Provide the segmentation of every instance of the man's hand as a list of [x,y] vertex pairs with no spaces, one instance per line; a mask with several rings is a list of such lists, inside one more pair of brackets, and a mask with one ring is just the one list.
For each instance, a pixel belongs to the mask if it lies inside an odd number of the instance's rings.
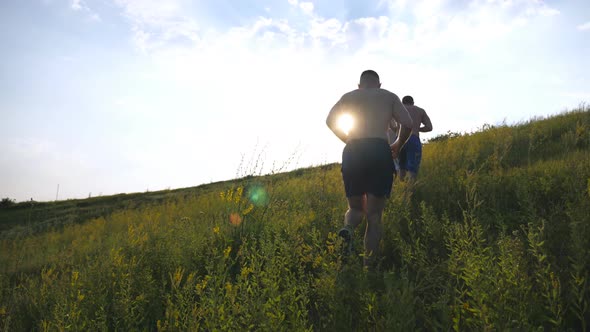
[[392,155],[393,160],[394,159],[398,158],[402,145],[401,145],[399,140],[397,140],[392,144],[390,146],[391,151]]
[[398,157],[401,150],[401,149],[406,142],[409,138],[411,134],[411,127],[401,126],[398,133],[398,137],[394,143],[390,145],[392,155],[393,159],[399,158]]

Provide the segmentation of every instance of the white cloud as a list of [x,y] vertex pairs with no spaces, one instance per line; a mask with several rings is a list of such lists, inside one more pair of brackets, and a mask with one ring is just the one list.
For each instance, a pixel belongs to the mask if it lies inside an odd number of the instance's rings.
[[83,6],[82,8],[81,0],[72,0],[71,3],[71,8],[74,10],[79,11],[77,10],[82,10]]
[[310,13],[311,15],[314,9],[314,4],[311,2],[300,2],[299,5],[303,12],[309,15]]
[[545,6],[544,7],[540,9],[538,13],[542,16],[552,16],[559,15],[561,11]]
[[549,7],[549,6],[544,3],[536,1],[535,2],[529,3],[528,7],[526,11],[526,14],[530,16],[546,16],[546,17],[558,15],[560,14],[560,11],[554,8]]
[[577,26],[577,29],[581,31],[583,31],[590,30],[590,21],[588,22],[586,22]]
[[132,25],[132,30],[134,34],[133,39],[137,47],[143,51],[147,51],[159,48],[171,42],[181,42],[190,44],[194,44],[200,40],[199,29],[196,20],[186,15],[180,1],[136,0],[114,0],[115,4],[122,8],[125,16],[129,19]]
[[[517,30],[529,25],[535,21],[559,14],[559,11],[538,0],[472,0],[468,6],[458,5],[456,1],[444,0],[418,0],[410,2],[402,0],[381,0],[380,4],[389,7],[388,21],[382,20],[378,27],[365,27],[380,32],[380,38],[374,38],[372,43],[367,43],[363,45],[380,51],[388,50],[395,54],[412,58],[434,56],[441,52],[454,52],[460,54],[480,54],[492,45]],[[396,44],[404,47],[396,48]]]
[[[388,1],[388,5],[401,8],[413,17],[393,18],[392,14],[376,17],[364,17],[347,20],[321,15],[314,11],[313,3],[294,0],[288,0],[290,4],[302,10],[298,13],[289,12],[282,17],[260,17],[246,24],[231,26],[221,31],[200,33],[195,17],[186,17],[187,11],[180,0],[164,2],[153,0],[114,0],[124,11],[131,23],[135,42],[138,48],[153,55],[162,67],[161,71],[170,73],[172,79],[189,86],[210,85],[211,89],[222,88],[226,82],[225,75],[218,75],[220,70],[245,86],[264,85],[267,78],[292,67],[290,61],[297,62],[306,58],[317,64],[350,62],[362,64],[381,63],[385,68],[419,62],[429,70],[422,76],[432,76],[436,66],[429,67],[428,63],[440,63],[441,55],[458,59],[487,59],[497,41],[535,20],[557,12],[538,0],[489,1],[474,0],[469,7],[458,7],[452,1],[446,0],[407,2],[398,0]],[[182,37],[190,42],[179,46],[172,42],[176,37]],[[237,76],[248,78],[243,83]],[[212,77],[205,83],[202,77]],[[448,74],[438,73],[443,78]]]
[[71,0],[70,8],[75,11],[82,12],[87,14],[89,19],[90,20],[94,22],[100,22],[101,20],[100,15],[99,15],[90,9],[86,3],[82,0]]
[[[539,0],[474,0],[467,6],[458,6],[451,0],[419,0],[412,2],[401,0],[380,0],[380,6],[386,5],[392,10],[387,16],[359,18],[347,21],[340,18],[318,15],[312,2],[288,0],[289,4],[298,8],[304,15],[291,12],[283,17],[259,17],[256,21],[240,25],[227,27],[226,31],[218,31],[207,36],[200,28],[195,17],[186,16],[189,11],[182,0],[161,1],[157,0],[113,0],[123,11],[132,24],[133,40],[138,48],[146,52],[167,47],[169,44],[206,47],[212,42],[204,39],[220,38],[225,34],[239,34],[246,40],[256,39],[258,43],[250,44],[250,48],[260,44],[279,47],[308,46],[328,51],[334,48],[348,51],[347,55],[359,51],[364,52],[370,49],[381,52],[388,51],[404,56],[431,55],[443,49],[464,52],[482,52],[488,44],[529,23],[534,18],[554,15],[560,13]],[[400,13],[412,14],[413,18],[411,27],[406,16],[399,17]]]
[[360,28],[361,32],[363,35],[363,39],[368,40],[376,39],[381,40],[385,37],[389,30],[391,25],[391,22],[389,18],[384,16],[374,17],[360,18],[347,23],[346,31],[349,32],[355,27]]
[[325,44],[329,47],[345,43],[346,39],[343,30],[345,26],[342,22],[337,19],[333,18],[329,19],[317,18],[311,21],[310,27],[306,34],[308,34],[314,42],[315,46]]

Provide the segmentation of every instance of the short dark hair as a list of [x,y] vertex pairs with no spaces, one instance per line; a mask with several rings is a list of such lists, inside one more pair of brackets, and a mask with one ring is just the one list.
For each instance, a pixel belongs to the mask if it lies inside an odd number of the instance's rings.
[[379,83],[380,81],[379,75],[374,71],[372,70],[367,70],[363,71],[360,77],[360,81],[362,82],[367,80],[372,81]]
[[402,100],[402,103],[406,105],[414,105],[414,102],[413,97],[412,97],[408,95],[409,96],[404,96]]

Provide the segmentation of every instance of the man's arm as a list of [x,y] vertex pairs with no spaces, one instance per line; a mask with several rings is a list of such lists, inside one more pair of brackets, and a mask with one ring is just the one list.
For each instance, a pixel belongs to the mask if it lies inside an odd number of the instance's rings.
[[420,127],[419,130],[421,132],[429,132],[433,129],[431,121],[426,112],[424,110],[422,120],[422,124],[424,124],[424,126]]
[[388,140],[389,144],[391,144],[397,139],[397,135],[399,131],[398,125],[396,121],[392,119],[390,122],[389,127],[387,132]]
[[401,126],[399,130],[397,139],[394,143],[390,145],[392,156],[394,159],[398,158],[400,150],[407,141],[412,133],[412,129],[409,127]]
[[398,123],[394,120],[392,119],[390,122],[389,127],[393,132],[397,133],[399,129],[399,127]]
[[338,116],[340,112],[341,100],[339,100],[332,108],[330,111],[326,120],[326,124],[330,129],[340,140],[346,144],[348,138],[346,134],[343,130],[338,127],[336,121],[337,123]]

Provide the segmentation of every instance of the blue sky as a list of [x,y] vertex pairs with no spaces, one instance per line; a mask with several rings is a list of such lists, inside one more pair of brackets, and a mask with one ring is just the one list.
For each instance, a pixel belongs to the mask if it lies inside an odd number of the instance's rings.
[[[514,123],[574,108],[590,99],[590,1],[509,0],[503,1],[385,0],[366,2],[353,0],[283,1],[93,0],[9,0],[0,2],[0,196],[23,200],[54,200],[58,183],[61,199],[192,186],[241,176],[255,168],[259,173],[280,169],[291,156],[293,160],[283,170],[339,161],[343,145],[325,126],[326,113],[342,94],[355,88],[360,71],[371,68],[380,74],[384,87],[401,96],[409,94],[430,114],[435,129],[423,139],[449,131],[473,131],[485,124]],[[257,158],[264,161],[264,167],[248,164]]]

